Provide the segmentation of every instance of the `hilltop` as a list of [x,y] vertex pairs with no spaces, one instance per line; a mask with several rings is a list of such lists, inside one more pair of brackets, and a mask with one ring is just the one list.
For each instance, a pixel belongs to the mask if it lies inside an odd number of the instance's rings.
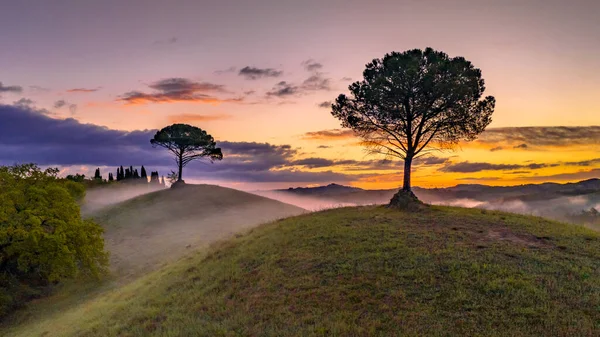
[[416,213],[403,212],[376,206],[335,209],[293,217],[264,225],[200,251],[128,285],[53,316],[9,331],[11,336],[143,336],[203,336],[256,335],[267,336],[322,335],[541,336],[598,336],[600,328],[600,234],[582,227],[549,221],[540,218],[474,209],[433,206]]
[[240,231],[266,222],[304,213],[303,209],[274,200],[237,190],[211,185],[194,185],[188,184],[182,188],[174,189],[164,189],[136,197],[104,208],[89,215],[105,228],[105,242],[107,250],[111,253],[111,268],[121,275],[138,273],[145,270],[155,269],[160,263],[180,257],[191,248],[197,248]]

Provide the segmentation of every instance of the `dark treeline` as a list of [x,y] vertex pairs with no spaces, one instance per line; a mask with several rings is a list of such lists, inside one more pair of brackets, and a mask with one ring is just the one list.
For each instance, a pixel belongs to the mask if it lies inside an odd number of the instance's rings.
[[[121,166],[117,168],[116,175],[111,172],[108,173],[108,179],[104,179],[99,167],[96,170],[92,180],[99,182],[110,182],[117,181],[119,182],[144,183],[161,185],[165,186],[165,181],[164,176],[160,177],[158,171],[152,171],[149,180],[145,167],[142,165],[139,171],[132,166],[125,168]],[[82,174],[77,174],[73,175],[68,175],[66,178],[73,181],[82,182],[85,180],[86,176]]]

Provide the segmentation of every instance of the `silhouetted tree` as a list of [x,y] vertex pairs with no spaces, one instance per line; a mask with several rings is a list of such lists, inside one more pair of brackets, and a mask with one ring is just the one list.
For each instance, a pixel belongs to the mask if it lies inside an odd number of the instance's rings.
[[125,169],[124,179],[127,180],[127,179],[131,179],[132,177],[132,173],[128,167],[127,169]]
[[76,182],[83,182],[85,179],[85,175],[83,174],[78,174],[78,173],[74,175],[68,175],[67,174],[66,179],[69,180]]
[[112,173],[109,173],[108,180],[112,182],[113,180],[114,182],[114,178]]
[[150,183],[153,184],[158,184],[159,182],[159,176],[157,171],[153,171],[152,173],[151,171],[151,176]]
[[428,48],[424,51],[418,49],[387,54],[381,59],[375,59],[367,65],[363,73],[364,79],[349,85],[350,97],[340,94],[332,106],[332,115],[340,120],[343,127],[352,129],[372,153],[378,153],[404,160],[404,177],[402,190],[414,197],[411,191],[411,167],[413,159],[433,149],[451,148],[463,140],[473,140],[489,125],[495,105],[495,97],[488,96],[482,99],[485,88],[480,70],[462,57],[450,58],[447,54]]
[[212,136],[200,128],[185,124],[173,124],[158,131],[150,142],[154,147],[159,146],[164,147],[174,154],[178,167],[178,181],[182,181],[182,170],[188,163],[194,160],[204,158],[208,158],[210,162],[217,160],[221,160],[223,157],[221,149],[216,147],[216,144]]
[[117,176],[117,180],[119,181],[125,179],[125,174],[123,166],[120,166],[120,168],[118,168]]
[[147,173],[143,165],[142,165],[140,174],[141,176],[141,178],[145,179],[147,183]]
[[140,176],[137,169],[135,169],[133,174],[133,178],[136,179],[140,179]]
[[94,179],[99,180],[103,179],[102,178],[100,171],[100,170],[98,167],[95,171]]

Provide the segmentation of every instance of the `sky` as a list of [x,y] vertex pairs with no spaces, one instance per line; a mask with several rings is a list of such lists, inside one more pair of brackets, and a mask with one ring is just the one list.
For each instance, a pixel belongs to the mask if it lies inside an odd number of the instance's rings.
[[396,188],[401,184],[402,164],[366,154],[352,133],[340,128],[340,122],[331,116],[329,104],[353,82],[361,79],[365,64],[390,52],[430,47],[453,56],[463,56],[481,69],[487,88],[485,95],[493,95],[497,101],[492,123],[476,142],[464,143],[452,151],[437,152],[414,163],[413,186],[441,187],[467,183],[506,185],[547,182],[568,182],[600,177],[600,43],[600,1],[509,0],[499,1],[339,1],[335,0],[195,1],[66,1],[0,1],[0,160],[0,164],[27,162],[60,167],[62,173],[91,173],[100,166],[105,176],[117,166],[142,165],[165,174],[176,168],[166,152],[151,147],[149,140],[157,130],[172,123],[188,123],[209,131],[223,149],[225,159],[219,163],[192,162],[184,172],[185,181],[214,183],[244,189],[260,189],[319,185],[333,182],[365,188]]

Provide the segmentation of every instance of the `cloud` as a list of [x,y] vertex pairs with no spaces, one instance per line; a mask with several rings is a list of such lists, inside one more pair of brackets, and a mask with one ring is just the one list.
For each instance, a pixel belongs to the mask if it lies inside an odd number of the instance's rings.
[[485,171],[491,171],[495,170],[500,171],[504,171],[520,169],[538,169],[548,167],[554,167],[560,164],[552,164],[532,163],[523,165],[517,164],[497,164],[482,162],[470,162],[466,161],[464,162],[454,163],[450,163],[439,170],[443,172],[465,173],[469,173]]
[[316,168],[334,166],[335,164],[336,163],[332,160],[327,159],[323,158],[307,158],[303,159],[297,160],[291,163],[292,165],[305,166],[311,168]]
[[250,80],[256,80],[261,78],[265,78],[272,77],[270,78],[280,77],[283,73],[283,71],[276,70],[271,68],[259,68],[247,66],[239,70],[238,75]]
[[323,145],[321,145],[316,148],[323,149],[331,148],[331,146]]
[[318,107],[323,108],[329,108],[327,109],[331,108],[332,102],[333,101],[325,101],[320,103],[319,102]]
[[59,100],[55,102],[53,106],[54,108],[58,109],[66,105],[68,103],[64,100]]
[[328,78],[323,77],[323,73],[316,73],[312,75],[303,82],[301,86],[302,89],[308,91],[326,91],[331,90],[330,84],[331,80]]
[[362,160],[364,161],[350,159],[342,160],[337,160],[315,157],[309,157],[292,161],[287,165],[294,166],[302,166],[313,169],[315,168],[336,167],[343,167],[347,171],[362,171],[385,170],[396,169],[401,166],[401,163],[397,161],[381,160]]
[[600,178],[600,168],[596,168],[588,170],[583,170],[578,172],[568,173],[563,173],[551,175],[538,176],[528,177],[520,177],[519,180],[524,180],[541,182],[552,181],[565,181],[584,180],[596,178]]
[[216,74],[222,75],[223,74],[235,72],[237,69],[237,68],[233,66],[223,70],[217,70],[213,72]]
[[283,97],[292,96],[298,94],[300,91],[298,87],[290,84],[285,81],[282,81],[278,83],[268,92],[265,94],[269,97],[273,96],[278,97]]
[[524,143],[517,145],[512,148],[516,149],[527,149],[528,147],[528,145]]
[[204,115],[194,114],[189,114],[183,113],[185,114],[181,114],[173,115],[169,116],[169,123],[183,123],[204,122],[228,119],[232,117],[231,115],[223,114]]
[[498,147],[494,147],[489,150],[492,152],[494,152],[503,150],[504,148],[500,146],[496,146]]
[[413,160],[413,165],[438,165],[447,163],[447,162],[451,159],[442,157],[438,157],[431,155],[428,156],[420,157]]
[[340,140],[344,139],[355,138],[356,136],[352,130],[348,129],[332,129],[328,130],[324,130],[305,133],[302,138],[306,140]]
[[14,105],[21,107],[30,107],[34,105],[36,103],[32,100],[27,98],[22,98],[17,101],[13,102]]
[[171,37],[171,38],[159,40],[155,40],[153,43],[153,45],[170,45],[174,44],[178,42],[178,38],[176,37]]
[[21,93],[23,90],[21,86],[14,85],[6,86],[1,82],[0,83],[0,93]]
[[352,81],[352,78],[348,77],[343,77],[342,76],[341,81]]
[[62,119],[55,119],[30,108],[15,106],[0,105],[0,117],[3,121],[0,125],[0,146],[3,150],[0,154],[0,162],[4,164],[11,164],[15,162],[35,162],[41,165],[74,165],[81,164],[110,165],[154,163],[170,163],[166,160],[155,160],[161,156],[153,156],[150,152],[149,140],[153,135],[155,131],[138,131],[128,132],[110,129],[92,124],[83,124],[72,118]]
[[464,178],[458,178],[455,180],[462,181],[487,181],[498,180],[501,178],[497,177],[468,177]]
[[299,85],[283,81],[278,82],[266,95],[268,97],[282,97],[299,96],[317,91],[327,91],[331,90],[331,79],[324,77],[322,73],[317,72],[310,76]]
[[308,59],[308,60],[302,62],[303,67],[308,71],[316,71],[322,68],[323,68],[323,64],[319,63],[312,59]]
[[516,145],[525,144],[536,147],[553,146],[592,145],[600,145],[600,126],[584,126],[576,127],[556,126],[554,127],[520,127],[490,128],[483,132],[478,138],[478,142],[490,144],[512,144]]
[[[16,106],[0,105],[0,148],[0,164],[10,165],[16,163],[34,162],[40,165],[68,167],[78,165],[82,165],[114,167],[120,165],[143,165],[166,172],[174,168],[173,159],[167,151],[152,148],[149,141],[157,130],[120,131],[92,124],[84,124],[72,118],[58,119],[49,117],[29,108]],[[291,163],[298,154],[298,150],[287,144],[277,145],[266,143],[217,141],[218,146],[222,148],[225,158],[221,162],[210,164],[199,161],[193,162],[186,167],[185,176],[189,178],[232,181],[237,182],[296,182],[300,183],[345,182],[354,180],[362,175],[350,175],[328,171],[324,172],[312,172],[295,169]]]
[[101,88],[99,87],[97,88],[90,89],[88,88],[74,88],[66,90],[67,93],[89,93],[98,91]]
[[239,102],[243,99],[223,99],[213,96],[214,93],[226,93],[224,86],[207,82],[196,82],[183,78],[168,78],[153,83],[147,86],[157,92],[147,93],[137,91],[133,91],[123,94],[118,100],[130,105],[153,103],[193,102],[201,103],[216,104],[227,102]]
[[56,101],[53,106],[55,109],[59,109],[67,105],[70,112],[72,116],[73,115],[77,112],[77,105],[68,102],[63,99]]
[[573,166],[590,166],[598,164],[600,164],[600,158],[593,158],[595,159],[591,159],[582,161],[571,162],[567,162],[563,163],[566,165]]
[[50,91],[52,89],[48,88],[34,85],[30,86],[29,85],[29,89],[35,93],[46,92]]

